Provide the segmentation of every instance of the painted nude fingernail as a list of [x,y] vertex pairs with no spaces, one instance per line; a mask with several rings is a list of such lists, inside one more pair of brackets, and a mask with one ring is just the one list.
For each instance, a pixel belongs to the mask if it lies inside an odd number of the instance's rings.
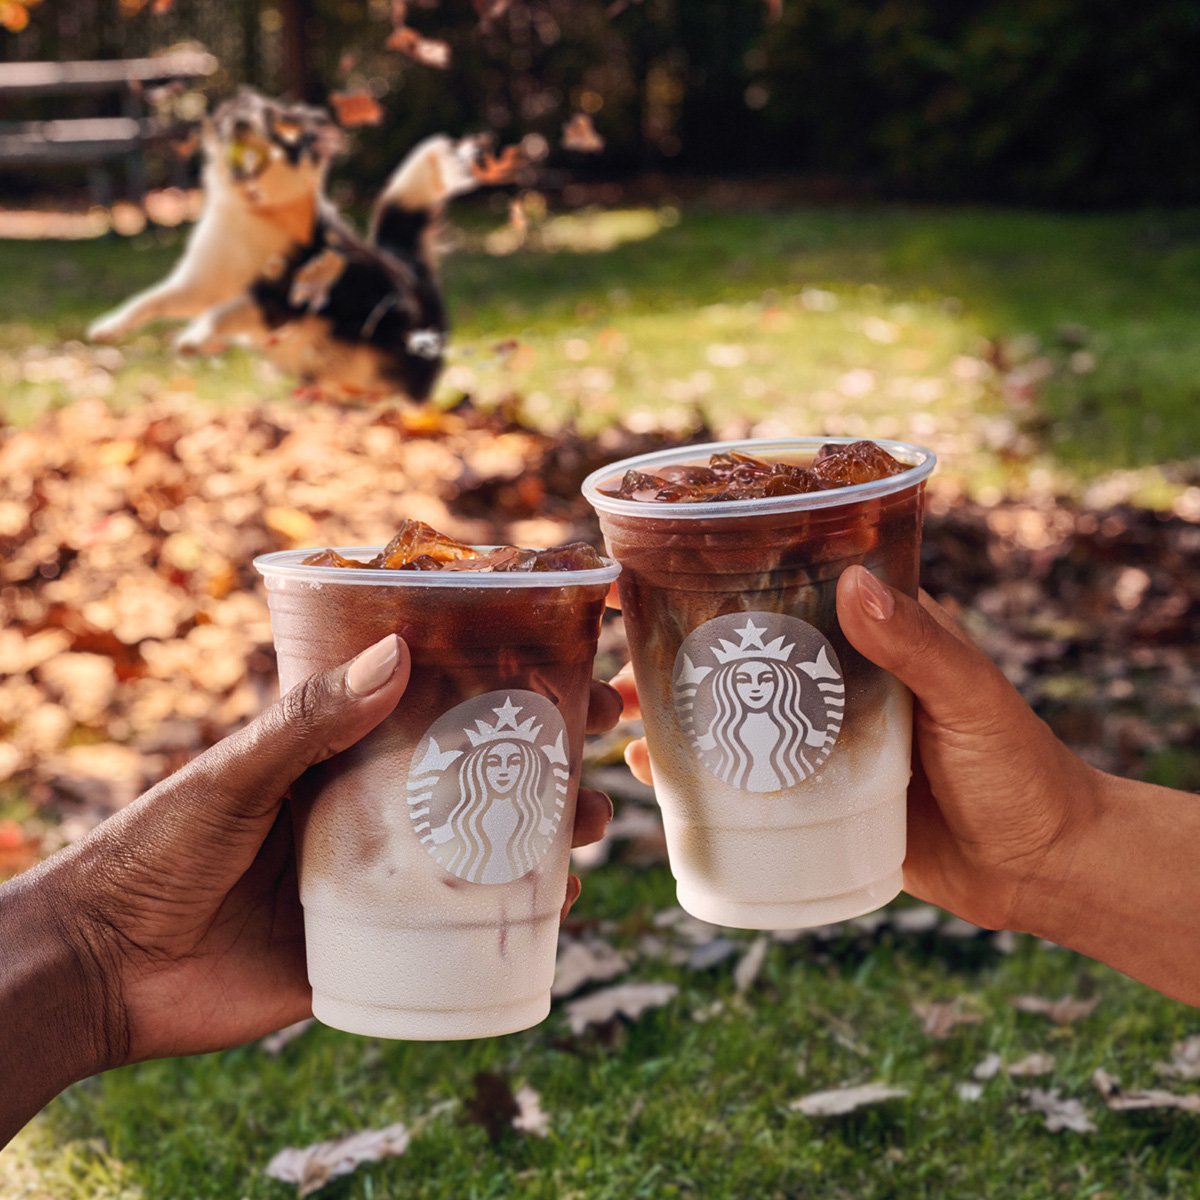
[[369,695],[387,683],[394,673],[399,655],[399,644],[396,634],[389,634],[374,645],[361,653],[352,661],[347,671],[346,684],[351,693],[361,697]]
[[864,568],[858,579],[858,588],[860,603],[867,615],[878,621],[886,621],[894,614],[894,599],[889,589],[871,573]]

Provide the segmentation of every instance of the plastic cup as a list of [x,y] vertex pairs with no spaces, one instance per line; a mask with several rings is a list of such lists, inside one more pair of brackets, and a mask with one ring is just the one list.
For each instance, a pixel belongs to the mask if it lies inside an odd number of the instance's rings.
[[[411,681],[395,712],[361,742],[305,773],[292,798],[314,1015],[335,1028],[366,1035],[418,1040],[477,1038],[513,1032],[541,1022],[549,1011],[561,905],[564,898],[594,654],[607,590],[620,568],[528,573],[401,571],[304,566],[304,550],[262,555],[254,564],[265,578],[282,690],[287,690],[312,673],[344,662],[392,631],[404,638],[412,655]],[[340,548],[347,557],[371,557],[379,547]]]
[[707,461],[711,454],[735,449],[770,461],[808,461],[822,445],[852,438],[746,440],[694,446],[621,460],[588,476],[582,490],[598,514],[609,553],[622,566],[619,589],[668,849],[680,906],[702,920],[743,929],[786,929],[826,924],[862,914],[889,902],[901,888],[911,744],[911,695],[897,680],[856,653],[837,622],[834,588],[844,568],[858,562],[910,596],[917,591],[924,485],[936,459],[923,447],[876,438],[877,443],[911,469],[878,481],[796,496],[707,503],[657,503],[614,499],[598,489],[615,490],[625,472]]

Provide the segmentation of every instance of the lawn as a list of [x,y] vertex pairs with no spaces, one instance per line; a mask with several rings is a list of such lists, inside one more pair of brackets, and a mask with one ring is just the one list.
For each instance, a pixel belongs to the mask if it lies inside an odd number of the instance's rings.
[[[439,396],[449,402],[466,391],[486,401],[515,391],[531,418],[551,426],[571,417],[590,431],[619,419],[687,424],[698,409],[716,426],[764,422],[771,428],[904,436],[933,443],[970,480],[1021,484],[1032,469],[1049,469],[1061,488],[1114,469],[1156,467],[1200,454],[1200,340],[1193,335],[1200,302],[1200,214],[1056,215],[1000,211],[886,208],[721,211],[664,207],[561,214],[535,224],[530,245],[514,251],[478,210],[468,212],[444,271],[457,337]],[[166,229],[131,242],[0,243],[6,289],[0,300],[0,371],[9,419],[24,420],[49,404],[97,392],[124,404],[167,387],[215,404],[286,392],[288,383],[243,354],[198,364],[172,357],[160,330],[138,336],[117,353],[72,346],[92,316],[163,274],[180,250],[181,232]]]
[[[275,1151],[401,1121],[418,1130],[406,1155],[365,1167],[321,1193],[334,1199],[531,1197],[535,1200],[982,1197],[999,1200],[1052,1196],[1133,1199],[1193,1195],[1200,1115],[1175,1111],[1109,1112],[1090,1081],[1101,1067],[1128,1087],[1196,1088],[1155,1071],[1180,1039],[1200,1033],[1200,1016],[1112,971],[1030,937],[1000,938],[953,923],[906,932],[901,900],[877,928],[869,921],[770,944],[760,976],[742,993],[733,976],[749,934],[712,966],[690,960],[697,947],[670,920],[674,892],[668,871],[634,838],[588,873],[569,936],[600,936],[630,960],[625,978],[674,982],[678,995],[635,1020],[571,1035],[561,1004],[537,1030],[479,1043],[410,1044],[355,1038],[316,1025],[274,1057],[255,1045],[189,1060],[139,1064],[78,1085],[50,1106],[0,1159],[0,1196],[36,1200],[181,1200],[294,1195],[262,1172]],[[1083,216],[892,208],[769,211],[660,207],[556,216],[536,225],[530,245],[513,251],[481,211],[469,211],[445,269],[457,340],[438,399],[519,397],[527,415],[550,428],[568,418],[590,432],[615,421],[687,427],[699,410],[714,427],[915,436],[944,455],[944,474],[981,493],[1049,486],[1081,491],[1098,477],[1132,471],[1131,493],[1157,502],[1198,481],[1200,368],[1200,215]],[[179,253],[180,233],[162,230],[129,242],[0,243],[0,413],[23,424],[48,407],[98,396],[120,406],[168,391],[204,404],[236,406],[288,393],[290,383],[243,352],[202,364],[175,358],[154,330],[115,350],[78,343],[89,318],[163,274]],[[508,1131],[496,1139],[465,1117],[475,1075],[484,1070],[536,1089],[551,1123],[545,1139]],[[842,1117],[810,1118],[788,1108],[791,1100],[822,1089],[874,1081],[908,1089],[908,1096]],[[1095,1132],[1050,1131],[1024,1095],[1038,1087],[1081,1101]],[[1020,995],[1095,999],[1095,1010],[1063,1025],[1013,1007]],[[1038,1051],[1055,1057],[1044,1077],[973,1077],[989,1053],[1010,1064]],[[971,1018],[940,1038],[925,1033],[913,1006],[956,999]],[[646,799],[608,768],[628,812]]]

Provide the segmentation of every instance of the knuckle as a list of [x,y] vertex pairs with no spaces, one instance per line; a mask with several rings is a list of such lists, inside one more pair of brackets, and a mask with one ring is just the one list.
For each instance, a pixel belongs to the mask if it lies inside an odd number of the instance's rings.
[[307,678],[288,691],[281,699],[278,706],[279,720],[282,725],[306,732],[314,730],[318,725],[325,706],[325,689],[320,675],[315,675]]

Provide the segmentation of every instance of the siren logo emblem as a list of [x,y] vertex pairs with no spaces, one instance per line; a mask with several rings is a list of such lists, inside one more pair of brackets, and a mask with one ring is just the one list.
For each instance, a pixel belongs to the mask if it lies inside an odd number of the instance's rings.
[[413,828],[430,855],[452,874],[473,883],[509,883],[531,872],[544,858],[560,825],[568,794],[569,768],[563,719],[555,706],[543,696],[529,691],[515,690],[487,694],[462,703],[434,722],[416,748],[407,783],[407,802]]
[[844,709],[844,684],[836,654],[827,639],[809,623],[783,614],[752,612],[725,615],[702,624],[687,637],[677,654],[673,678],[674,705],[682,727],[707,770],[735,788],[756,793],[770,793],[795,786],[812,775],[826,761],[840,733]]

